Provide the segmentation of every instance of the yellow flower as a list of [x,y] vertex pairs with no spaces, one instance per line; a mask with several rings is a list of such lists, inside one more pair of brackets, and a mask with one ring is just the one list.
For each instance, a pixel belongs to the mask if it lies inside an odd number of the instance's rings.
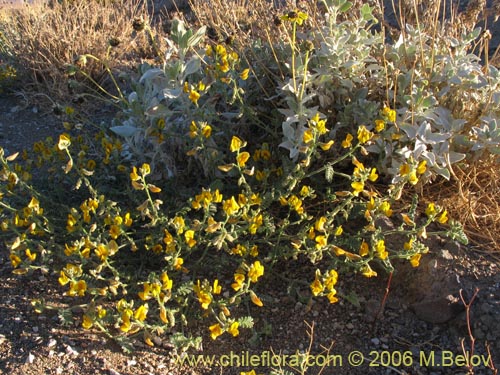
[[405,176],[409,174],[411,170],[411,168],[409,164],[402,164],[400,167],[399,171],[401,176]]
[[288,204],[292,207],[293,207],[295,211],[299,214],[301,214],[304,212],[304,208],[302,206],[302,200],[295,195],[292,195],[288,200]]
[[406,214],[401,214],[403,219],[404,223],[411,226],[415,226],[415,222],[410,219],[410,217]]
[[408,176],[408,180],[411,185],[416,185],[418,181],[417,175],[416,174],[416,170],[415,172],[414,170],[410,172]]
[[375,249],[378,257],[383,260],[387,259],[388,255],[388,252],[386,251],[385,244],[384,240],[381,239],[380,241],[379,239],[375,245]]
[[359,144],[363,144],[367,142],[373,137],[373,133],[368,130],[364,125],[361,125],[358,129],[357,135],[358,141],[361,143]]
[[240,290],[245,280],[245,275],[240,273],[235,273],[234,278],[235,282],[230,286],[236,291]]
[[194,138],[196,137],[198,133],[198,129],[196,124],[195,121],[192,121],[190,125],[190,129],[189,134],[190,138]]
[[362,181],[356,181],[352,183],[351,182],[351,186],[354,190],[353,194],[356,196],[358,196],[360,192],[362,192],[364,188],[364,182]]
[[438,218],[439,219],[437,219],[439,223],[444,224],[448,221],[448,217],[447,214],[448,214],[447,210],[444,210]]
[[209,138],[211,135],[212,131],[212,127],[210,125],[206,125],[202,127],[202,134],[205,138]]
[[369,265],[367,263],[361,270],[362,274],[366,277],[368,278],[375,277],[377,276],[377,272],[373,271]]
[[247,152],[243,152],[239,154],[236,159],[239,167],[244,167],[246,163],[250,157],[250,154]]
[[429,203],[425,211],[425,214],[429,217],[434,216],[436,213],[436,209],[434,203]]
[[196,294],[198,294],[198,299],[201,305],[202,309],[208,309],[208,307],[212,301],[212,298],[210,294],[204,291],[200,291]]
[[302,25],[304,21],[308,19],[308,15],[305,13],[298,10],[294,10],[296,11],[291,11],[281,17],[282,20],[287,21],[294,23],[297,23],[298,25]]
[[388,217],[392,216],[393,212],[393,210],[392,210],[389,202],[385,201],[380,204],[380,211],[385,215]]
[[326,236],[320,235],[315,237],[316,247],[318,249],[320,249],[326,246],[327,244],[327,240]]
[[148,304],[146,303],[137,308],[135,312],[134,313],[134,319],[138,320],[138,321],[142,322],[146,319],[148,311]]
[[222,45],[218,44],[216,47],[215,51],[218,56],[223,57],[227,55],[227,53],[226,48]]
[[318,296],[321,292],[322,293],[325,287],[324,286],[321,282],[318,277],[318,275],[316,275],[315,280],[311,283],[310,287],[312,292],[314,296]]
[[117,225],[112,225],[110,228],[109,232],[112,239],[117,239],[121,233],[121,228]]
[[130,331],[131,327],[130,316],[134,313],[129,309],[125,309],[122,313],[121,317],[122,321],[122,323],[120,327],[120,330],[126,333],[126,332]]
[[242,141],[241,139],[236,136],[233,136],[230,145],[230,151],[232,152],[236,152],[240,150],[241,148],[246,146],[246,142]]
[[160,281],[161,279],[162,283],[161,289],[164,290],[171,290],[173,286],[173,280],[171,280],[166,272],[163,272],[160,276]]
[[191,248],[196,245],[197,241],[194,238],[194,234],[196,233],[192,230],[189,230],[184,233],[186,244]]
[[206,56],[210,56],[208,57],[212,56],[213,52],[212,46],[211,45],[207,45],[206,50],[205,48],[205,52]]
[[421,160],[423,161],[420,161],[417,167],[417,173],[420,174],[420,175],[425,173],[427,168],[427,161],[425,160]]
[[387,118],[388,121],[391,122],[395,122],[396,120],[396,111],[385,106],[384,107],[382,110],[382,115]]
[[335,236],[339,236],[343,233],[343,229],[342,226],[338,226],[340,227],[337,227],[334,233]]
[[363,241],[361,245],[360,244],[359,254],[363,257],[369,254],[369,246],[367,242]]
[[229,333],[234,337],[238,336],[239,335],[239,331],[238,326],[239,328],[239,323],[235,321],[235,322],[232,323],[227,331]]
[[256,234],[257,230],[262,226],[263,222],[263,216],[264,215],[260,214],[251,219],[250,221],[249,232],[251,234]]
[[177,257],[174,262],[174,268],[175,270],[179,270],[181,269],[184,262],[183,258],[179,257]]
[[93,326],[93,322],[91,318],[86,314],[84,314],[82,320],[82,327],[85,329],[89,329]]
[[314,137],[313,130],[311,129],[309,129],[305,131],[303,135],[303,141],[306,145],[307,144],[313,141]]
[[372,168],[370,173],[368,177],[369,180],[373,182],[374,182],[378,179],[379,175],[375,172],[377,172],[376,169],[377,168]]
[[223,204],[223,209],[227,215],[228,216],[230,216],[238,211],[240,208],[239,204],[236,201],[233,195],[231,198],[224,201]]
[[376,132],[380,132],[384,130],[385,128],[385,121],[380,119],[376,120],[375,121],[375,128]]
[[68,135],[66,134],[61,134],[59,138],[58,147],[59,150],[63,151],[68,149],[71,144],[71,141]]
[[80,280],[76,282],[70,282],[70,288],[68,292],[67,293],[68,296],[76,296],[76,295],[80,296],[84,296],[87,289],[87,285],[85,280]]
[[223,334],[223,331],[219,323],[218,323],[209,327],[210,335],[213,340],[214,340],[219,336]]
[[324,225],[325,225],[327,221],[326,217],[321,216],[323,217],[318,218],[315,223],[314,228],[317,231],[321,232],[325,232],[325,228]]
[[324,151],[328,151],[334,143],[333,139],[332,141],[331,139],[330,141],[326,143],[320,142],[319,143],[320,148]]
[[139,176],[137,172],[137,168],[135,166],[132,168],[132,172],[130,173],[130,177],[131,181],[135,181],[139,180],[140,177]]
[[240,74],[240,78],[243,80],[247,80],[249,75],[250,69],[248,68],[246,69],[244,69]]
[[351,147],[353,138],[353,137],[349,132],[346,137],[344,141],[342,141],[342,144],[341,144],[343,148],[347,148]]
[[26,249],[25,252],[26,257],[31,261],[34,262],[37,256],[37,254],[36,253],[32,253],[30,249]]
[[215,279],[213,284],[212,293],[215,294],[220,294],[222,289],[222,288],[219,284],[219,283],[218,279]]
[[263,306],[263,304],[261,300],[254,292],[250,290],[250,295],[252,303],[253,303],[258,306],[261,307]]
[[413,267],[418,267],[420,262],[421,257],[421,253],[413,255],[410,259],[410,262]]
[[[58,278],[59,284],[63,286],[67,284],[70,280],[66,274],[62,269],[60,272],[60,277]],[[20,263],[20,258],[19,261]],[[15,267],[17,267],[16,265]]]
[[334,291],[334,287],[337,283],[338,279],[338,274],[336,270],[332,269],[330,271],[329,269],[328,275],[324,283],[325,283],[325,288],[330,291],[332,292]]
[[190,101],[191,100],[196,106],[200,97],[200,94],[195,90],[190,90],[189,97]]
[[412,237],[409,241],[404,243],[404,250],[409,251],[412,249],[413,245],[413,241],[414,241]]
[[327,297],[330,303],[332,304],[338,302],[338,298],[336,296],[336,291],[334,290],[326,295],[328,296]]
[[185,224],[183,217],[177,216],[173,219],[173,224],[176,230],[178,235],[183,233],[184,232]]
[[248,272],[248,276],[251,281],[255,283],[264,273],[264,267],[265,266],[261,265],[260,261],[255,261],[251,266]]
[[164,306],[160,306],[160,318],[163,323],[166,324],[168,323],[167,311],[165,307]]
[[132,225],[133,221],[131,217],[131,214],[128,212],[127,212],[124,217],[124,224],[126,227],[130,227]]

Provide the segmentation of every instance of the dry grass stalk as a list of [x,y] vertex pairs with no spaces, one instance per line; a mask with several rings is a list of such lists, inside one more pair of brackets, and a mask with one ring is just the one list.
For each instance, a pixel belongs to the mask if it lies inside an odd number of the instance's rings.
[[[140,0],[125,0],[118,2],[88,0],[72,2],[74,1],[52,2],[49,6],[31,7],[10,12],[7,19],[2,20],[0,27],[9,38],[16,51],[17,65],[25,71],[30,80],[52,95],[61,96],[67,95],[67,87],[66,70],[68,65],[74,63],[80,55],[90,54],[104,61],[112,68],[127,61],[127,57],[138,49],[139,40],[142,36],[134,34],[133,25],[134,18],[141,17],[147,18],[146,6]],[[96,82],[104,78],[103,65],[90,61],[85,70]],[[109,44],[119,44],[112,48]]]
[[429,185],[424,190],[424,194],[427,199],[446,207],[452,217],[463,224],[471,242],[489,252],[493,251],[500,252],[500,161],[497,157],[491,156],[484,160],[480,160],[471,165],[455,169],[456,179],[436,185]]

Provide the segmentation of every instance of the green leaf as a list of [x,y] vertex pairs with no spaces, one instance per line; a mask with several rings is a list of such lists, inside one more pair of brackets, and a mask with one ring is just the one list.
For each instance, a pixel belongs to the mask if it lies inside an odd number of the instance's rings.
[[339,9],[339,12],[343,12],[342,13],[346,12],[352,7],[353,3],[349,1],[345,1],[347,2],[343,3]]
[[334,170],[331,164],[327,164],[325,168],[325,178],[329,183],[332,182],[334,175]]
[[252,317],[250,316],[245,316],[238,319],[238,322],[241,328],[251,328],[254,326],[254,322]]

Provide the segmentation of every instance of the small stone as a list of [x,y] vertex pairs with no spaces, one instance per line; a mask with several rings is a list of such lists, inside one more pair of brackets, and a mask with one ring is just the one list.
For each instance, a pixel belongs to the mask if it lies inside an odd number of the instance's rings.
[[411,310],[416,314],[418,318],[426,322],[436,324],[445,323],[458,315],[463,310],[463,306],[456,297],[449,295],[448,297],[431,299],[416,303],[410,306]]
[[162,341],[160,337],[156,336],[153,337],[153,342],[156,346],[160,346],[162,345]]
[[66,353],[67,354],[73,356],[77,356],[79,352],[74,349],[69,345],[67,345],[65,349]]
[[51,338],[48,343],[47,346],[48,348],[52,348],[52,347],[56,346],[57,342],[55,339]]
[[135,366],[137,363],[137,361],[132,359],[133,360],[127,360],[127,366],[130,367]]
[[372,341],[370,342],[376,346],[378,346],[380,344],[380,340],[377,338],[373,338],[369,341]]
[[110,375],[119,375],[121,374],[117,371],[113,369],[109,369],[108,371]]
[[29,364],[33,364],[34,360],[35,360],[35,356],[30,352],[28,355],[27,360],[26,358],[26,363]]
[[56,375],[60,375],[63,374],[64,370],[63,368],[59,367],[56,369]]
[[450,251],[446,249],[442,249],[440,252],[440,257],[446,260],[453,260],[454,258],[454,257],[450,252]]
[[351,323],[347,323],[346,326],[346,328],[350,330],[354,329],[354,325]]
[[39,327],[37,326],[33,326],[35,327],[32,327],[33,332],[37,333],[39,331]]

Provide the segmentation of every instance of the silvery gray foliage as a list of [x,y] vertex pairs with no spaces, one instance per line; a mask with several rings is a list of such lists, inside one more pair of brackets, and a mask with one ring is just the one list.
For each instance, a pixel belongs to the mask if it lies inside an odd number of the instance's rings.
[[[201,60],[196,54],[188,57],[188,51],[198,45],[204,36],[206,28],[202,27],[195,31],[187,30],[181,20],[173,19],[170,38],[166,38],[165,62],[162,67],[157,67],[147,64],[143,64],[139,67],[140,79],[133,84],[134,91],[128,95],[125,109],[115,120],[110,130],[126,140],[123,157],[130,159],[132,154],[138,162],[148,161],[155,170],[160,163],[167,177],[171,177],[175,175],[174,153],[179,139],[174,135],[185,134],[189,126],[188,113],[190,106],[186,97],[181,95],[188,77],[199,72],[201,68]],[[159,120],[164,121],[165,125],[164,133],[170,135],[166,145],[159,145],[152,142],[148,137],[154,127]]]
[[[382,33],[374,30],[373,25],[377,22],[372,13],[373,9],[365,3],[357,16],[342,17],[352,6],[351,2],[343,0],[322,1],[327,10],[321,29],[300,36],[317,46],[304,74],[301,64],[296,67],[296,92],[291,78],[280,87],[287,107],[279,110],[286,117],[282,124],[283,140],[280,146],[290,150],[290,158],[297,160],[304,145],[302,139],[308,120],[316,113],[327,114],[337,122],[330,125],[332,138],[340,128],[355,134],[358,126],[365,125],[373,131],[375,119],[380,119],[380,111],[385,104],[398,111],[397,121],[380,134],[367,148],[369,152],[380,155],[378,168],[396,179],[402,164],[426,160],[428,169],[424,176],[428,179],[439,175],[449,180],[453,164],[466,160],[474,160],[488,153],[500,154],[500,73],[493,65],[485,66],[473,51],[473,46],[482,35],[480,27],[458,38],[450,38],[443,27],[436,36],[427,34],[419,28],[410,25],[393,41],[386,41]],[[303,62],[303,54],[296,59]],[[309,95],[299,96],[303,90]]]

